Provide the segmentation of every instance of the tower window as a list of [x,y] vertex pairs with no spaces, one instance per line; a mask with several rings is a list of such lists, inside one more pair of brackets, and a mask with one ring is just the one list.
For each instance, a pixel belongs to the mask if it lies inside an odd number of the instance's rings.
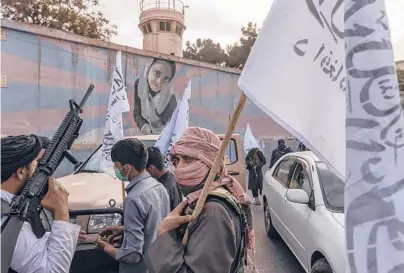
[[146,34],[151,33],[152,31],[150,23],[146,23],[148,24],[144,24],[142,27],[143,33]]
[[171,30],[171,23],[166,21],[160,21],[159,27],[160,25],[160,31],[165,31],[170,32]]
[[175,32],[180,35],[181,35],[182,28],[181,25],[177,24],[176,23],[176,27]]

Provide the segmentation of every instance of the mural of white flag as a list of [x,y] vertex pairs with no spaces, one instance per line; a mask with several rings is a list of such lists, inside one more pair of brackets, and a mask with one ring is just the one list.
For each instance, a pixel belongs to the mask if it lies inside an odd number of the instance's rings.
[[247,125],[244,137],[243,148],[246,154],[248,153],[248,150],[255,148],[261,148],[253,134],[249,124],[247,122]]
[[345,57],[348,83],[346,121],[346,173],[345,198],[345,211],[347,258],[346,273],[387,273],[404,272],[404,117],[400,102],[396,72],[384,0],[345,0]]
[[170,120],[164,128],[158,140],[156,141],[155,146],[159,148],[163,155],[167,155],[171,148],[174,143],[180,138],[184,131],[189,125],[189,100],[190,102],[192,87],[190,80],[183,94],[181,101],[177,106]]
[[124,84],[121,61],[121,51],[119,51],[116,56],[116,64],[115,69],[113,75],[110,95],[109,97],[108,108],[106,116],[106,120],[103,139],[102,144],[102,156],[100,164],[101,170],[112,166],[113,164],[111,158],[111,151],[112,147],[115,143],[123,138],[123,134],[122,113],[130,111],[127,95]]
[[[322,1],[306,0],[276,0],[273,5],[262,27],[239,80],[239,85],[250,100],[274,120],[300,140],[343,179],[345,172],[345,109],[345,92],[346,85],[344,64],[343,17],[343,6],[341,0]],[[333,21],[324,22],[323,17]]]

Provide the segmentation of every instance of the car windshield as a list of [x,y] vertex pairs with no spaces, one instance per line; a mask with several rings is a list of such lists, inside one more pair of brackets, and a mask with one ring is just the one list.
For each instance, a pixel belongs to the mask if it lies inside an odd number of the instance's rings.
[[322,189],[324,201],[326,206],[333,211],[342,212],[344,211],[344,182],[339,178],[322,162],[316,162],[320,180],[320,184]]
[[[111,174],[112,174],[111,170],[101,170],[100,166],[101,158],[101,154],[102,150],[100,145],[95,153],[91,156],[85,164],[78,172],[107,172]],[[142,140],[143,143],[148,147],[154,146],[154,145],[156,141],[154,140]]]

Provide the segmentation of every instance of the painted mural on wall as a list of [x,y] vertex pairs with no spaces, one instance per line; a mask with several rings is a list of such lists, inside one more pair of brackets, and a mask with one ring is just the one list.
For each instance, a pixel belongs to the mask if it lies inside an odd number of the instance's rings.
[[143,71],[140,71],[139,75],[134,84],[134,101],[133,114],[135,123],[142,134],[160,134],[164,127],[168,122],[172,115],[177,105],[177,95],[173,86],[173,82],[176,72],[176,66],[175,62],[161,59],[153,59],[150,64],[145,65]]
[[[71,35],[59,34],[64,39],[43,36],[36,34],[37,27],[4,21],[2,27],[6,32],[6,39],[1,41],[2,75],[7,76],[7,86],[1,89],[1,133],[10,135],[34,133],[49,136],[53,135],[68,110],[68,100],[72,98],[80,101],[90,83],[95,84],[95,89],[84,108],[83,116],[84,122],[77,143],[99,144],[102,138],[115,58],[117,50],[109,48],[65,40]],[[188,83],[192,78],[192,95],[190,103],[190,126],[201,126],[219,133],[224,133],[234,108],[234,103],[242,93],[237,84],[239,74],[189,64],[185,61],[177,62],[130,53],[122,51],[123,75],[131,111],[123,115],[124,135],[159,134],[171,116]],[[235,130],[243,135],[248,121],[255,135],[259,138],[283,136],[288,134],[260,110],[252,104],[247,104]]]

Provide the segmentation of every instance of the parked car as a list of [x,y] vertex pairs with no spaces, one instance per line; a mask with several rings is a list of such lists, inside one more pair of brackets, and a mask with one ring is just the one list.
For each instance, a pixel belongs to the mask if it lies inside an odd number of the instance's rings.
[[[122,224],[122,210],[119,211],[123,203],[122,190],[122,182],[116,178],[115,174],[112,167],[100,170],[101,150],[101,145],[98,145],[93,152],[72,174],[58,179],[61,184],[63,184],[69,193],[69,208],[71,212],[71,222],[78,224],[88,234],[86,242],[78,244],[71,268],[70,273],[100,273],[113,272],[117,271],[118,263],[107,255],[95,249],[95,241],[99,232],[109,226],[118,225]],[[225,159],[229,173],[235,177],[245,190],[246,185],[244,159],[242,151],[242,144],[240,135],[234,134],[231,139],[226,152]],[[153,146],[158,139],[157,135],[134,136],[144,142],[146,146]],[[218,135],[222,140],[225,135]]]
[[265,227],[267,234],[271,239],[282,238],[291,250],[306,272],[315,273],[343,273],[345,269],[344,253],[345,249],[344,204],[344,183],[321,161],[310,151],[285,154],[265,175],[263,189],[263,204],[265,219]]

